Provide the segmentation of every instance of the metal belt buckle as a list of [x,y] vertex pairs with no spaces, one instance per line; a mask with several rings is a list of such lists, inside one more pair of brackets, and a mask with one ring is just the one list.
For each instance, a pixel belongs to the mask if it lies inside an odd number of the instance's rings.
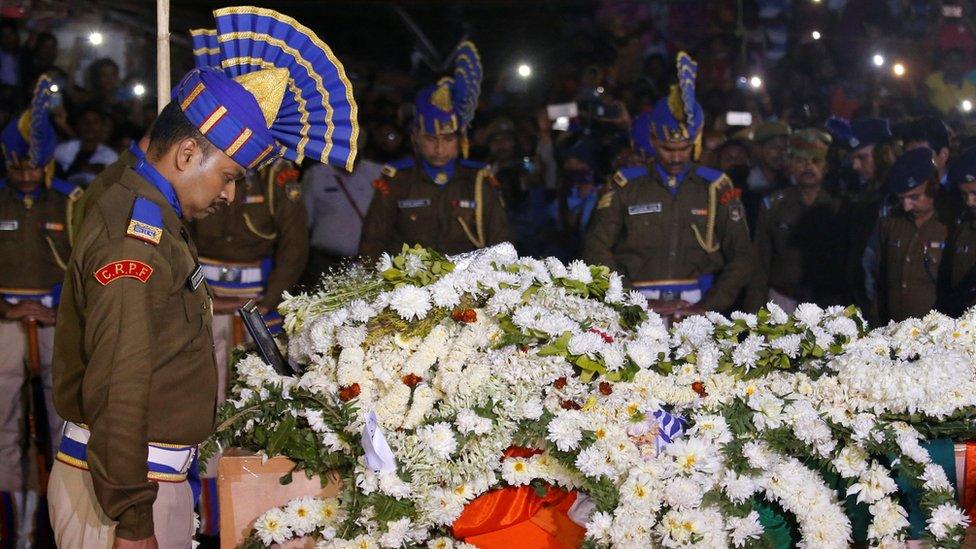
[[237,268],[229,267],[219,267],[219,280],[225,282],[238,282],[241,277],[241,270]]

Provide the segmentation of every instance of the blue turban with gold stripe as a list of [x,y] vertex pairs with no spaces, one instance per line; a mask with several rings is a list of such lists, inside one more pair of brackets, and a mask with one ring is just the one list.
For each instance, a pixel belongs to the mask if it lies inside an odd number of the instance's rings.
[[418,92],[415,102],[415,114],[414,127],[422,133],[433,134],[453,133],[465,130],[473,120],[479,97],[482,77],[482,65],[477,48],[469,41],[462,41],[453,52],[454,71],[452,76],[442,78],[437,84],[423,88]]
[[6,126],[0,134],[0,140],[7,165],[11,167],[33,168],[46,167],[52,160],[57,141],[57,137],[49,116],[51,98],[56,89],[54,81],[48,75],[41,75],[35,86],[30,107]]
[[686,52],[680,52],[677,57],[678,83],[671,87],[669,96],[658,101],[651,113],[651,137],[663,142],[679,142],[689,140],[695,142],[696,148],[700,148],[700,137],[704,119],[704,112],[695,97],[695,83],[697,72],[697,64]]
[[352,171],[358,135],[357,108],[350,83],[341,64],[329,47],[310,30],[291,18],[269,9],[250,7],[230,7],[214,10],[216,29],[193,31],[194,53],[197,67],[185,76],[174,92],[182,110],[208,140],[246,168],[254,168],[280,155],[297,162],[307,157]]

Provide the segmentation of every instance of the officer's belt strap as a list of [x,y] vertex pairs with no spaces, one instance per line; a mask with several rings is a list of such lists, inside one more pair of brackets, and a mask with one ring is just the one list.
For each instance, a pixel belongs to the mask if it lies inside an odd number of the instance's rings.
[[[148,470],[147,479],[162,482],[181,482],[186,480],[187,474],[196,454],[196,446],[190,446],[149,442],[148,447],[148,456],[147,460]],[[88,470],[87,457],[87,446],[90,435],[90,431],[86,428],[72,422],[66,422],[64,426],[61,441],[56,459],[68,465],[84,470]]]

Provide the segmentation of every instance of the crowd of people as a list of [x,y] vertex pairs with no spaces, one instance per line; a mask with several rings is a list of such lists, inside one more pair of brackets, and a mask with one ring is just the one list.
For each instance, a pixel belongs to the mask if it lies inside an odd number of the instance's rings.
[[[114,61],[100,58],[85,69],[86,82],[76,82],[77,56],[58,66],[58,39],[36,24],[27,36],[13,20],[0,22],[0,109],[6,178],[0,188],[0,340],[4,345],[0,391],[18,395],[31,345],[40,346],[33,374],[44,383],[52,446],[58,446],[60,415],[81,438],[83,413],[66,395],[57,410],[51,400],[52,347],[71,357],[88,309],[80,297],[84,254],[103,258],[93,276],[106,289],[120,277],[148,282],[154,261],[166,260],[185,298],[179,307],[196,339],[212,337],[218,374],[213,390],[223,400],[230,349],[246,339],[236,311],[252,299],[270,327],[281,325],[275,310],[284,291],[312,287],[333,268],[358,260],[371,261],[417,243],[450,255],[511,241],[522,255],[607,265],[647,298],[654,311],[677,318],[710,311],[757,310],[771,300],[789,312],[802,302],[858,306],[873,325],[923,315],[935,307],[954,315],[976,302],[976,138],[967,126],[976,97],[976,35],[971,27],[973,2],[809,1],[758,0],[736,3],[705,0],[654,4],[604,0],[586,14],[566,17],[558,31],[566,44],[535,77],[530,66],[487,71],[475,36],[453,49],[447,75],[360,59],[347,59],[328,94],[328,112],[348,115],[341,133],[317,120],[280,148],[287,158],[269,161],[279,139],[271,122],[305,108],[284,89],[300,85],[264,74],[260,96],[243,129],[215,109],[223,94],[243,93],[207,71],[222,66],[216,31],[193,31],[197,81],[180,81],[173,101],[157,118],[151,97],[130,93]],[[15,398],[0,413],[0,489],[24,518],[35,510],[23,487],[23,403]],[[193,201],[166,192],[168,178],[186,184],[197,149],[180,149],[174,136],[189,136],[225,151],[229,163],[217,179],[209,164]],[[149,535],[142,517],[120,515],[132,506],[121,488],[99,498],[116,506],[124,537]],[[127,301],[121,309],[178,349],[186,336]],[[116,181],[139,196],[159,190],[176,214],[108,187]],[[213,478],[203,480],[202,530],[214,534],[216,509],[207,509]],[[156,247],[170,233],[179,235],[179,254],[164,257],[130,240]],[[145,304],[162,307],[172,298],[157,286]],[[122,258],[100,245],[100,239],[140,253]],[[62,373],[85,375],[82,356],[62,366]],[[208,190],[220,191],[219,208],[200,202]],[[97,234],[88,217],[122,229]],[[70,305],[58,308],[63,280],[70,284]],[[21,520],[17,535],[30,538],[30,521]],[[151,166],[172,160],[172,169],[162,175]],[[206,279],[213,305],[198,291]]]

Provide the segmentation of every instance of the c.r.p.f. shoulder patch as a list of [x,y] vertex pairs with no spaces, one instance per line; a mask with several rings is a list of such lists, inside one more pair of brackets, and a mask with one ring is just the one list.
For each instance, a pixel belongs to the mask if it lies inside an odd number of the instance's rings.
[[101,285],[105,286],[112,282],[121,278],[133,278],[138,280],[143,283],[147,283],[153,272],[153,268],[142,261],[126,259],[109,263],[98,269],[93,273],[95,278]]

